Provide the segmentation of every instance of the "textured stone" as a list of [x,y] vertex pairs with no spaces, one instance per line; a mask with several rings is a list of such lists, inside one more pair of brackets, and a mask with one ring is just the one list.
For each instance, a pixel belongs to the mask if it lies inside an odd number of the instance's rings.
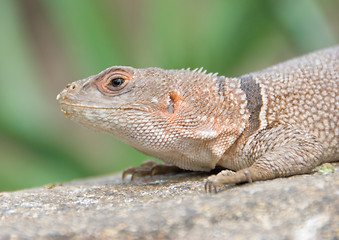
[[334,164],[336,172],[326,175],[317,174],[299,176],[227,187],[217,194],[205,194],[204,189],[204,183],[207,175],[198,173],[188,173],[150,178],[143,178],[133,182],[128,181],[122,182],[120,175],[116,175],[94,179],[81,180],[48,187],[31,189],[7,193],[0,193],[0,239],[339,239],[339,164]]

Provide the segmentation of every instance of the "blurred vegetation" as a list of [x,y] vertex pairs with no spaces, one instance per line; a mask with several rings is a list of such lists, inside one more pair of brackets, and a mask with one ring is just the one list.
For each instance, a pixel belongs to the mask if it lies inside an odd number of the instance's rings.
[[338,43],[339,35],[339,2],[335,0],[297,0],[274,1],[232,0],[228,1],[218,0],[115,0],[1,0],[0,6],[0,191],[8,191],[83,177],[113,173],[132,165],[137,165],[148,158],[108,135],[94,133],[77,125],[64,117],[60,110],[55,98],[67,83],[92,75],[112,65],[130,65],[136,67],[155,66],[165,68],[193,68],[202,66],[212,72],[234,76],[257,70],[298,55]]

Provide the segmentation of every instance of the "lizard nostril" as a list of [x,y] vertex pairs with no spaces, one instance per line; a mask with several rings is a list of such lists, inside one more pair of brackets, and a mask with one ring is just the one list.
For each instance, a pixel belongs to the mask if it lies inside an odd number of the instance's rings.
[[65,89],[57,96],[57,100],[61,102],[64,101],[69,100],[73,98],[74,98],[74,96],[78,94],[78,93],[81,89],[81,84],[78,80],[78,82],[74,82],[66,85]]
[[80,85],[79,87],[79,84],[75,83],[70,83],[72,84],[68,84],[65,89],[67,89],[71,94],[71,92],[74,93],[78,90],[76,89],[79,89]]
[[72,84],[67,84],[65,88],[67,89],[74,90],[78,87],[77,86],[75,83],[70,83]]

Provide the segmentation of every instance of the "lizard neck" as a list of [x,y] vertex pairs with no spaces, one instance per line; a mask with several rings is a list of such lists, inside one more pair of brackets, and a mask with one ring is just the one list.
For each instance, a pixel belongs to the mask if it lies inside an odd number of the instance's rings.
[[251,140],[259,131],[267,126],[265,105],[266,101],[264,91],[261,86],[260,82],[256,81],[249,73],[249,75],[245,75],[239,78],[240,86],[241,91],[246,95],[246,102],[247,100],[246,109],[250,113],[246,126],[241,134],[234,143],[223,155],[218,163],[218,165],[234,170],[238,170],[243,168],[248,167],[253,163],[250,158],[244,158],[246,150],[246,142],[250,142]]

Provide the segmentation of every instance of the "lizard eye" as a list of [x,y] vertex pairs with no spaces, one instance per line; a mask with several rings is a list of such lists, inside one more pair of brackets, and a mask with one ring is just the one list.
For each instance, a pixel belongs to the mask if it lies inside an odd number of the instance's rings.
[[97,79],[94,83],[97,87],[99,91],[106,95],[114,95],[121,94],[124,90],[126,86],[128,86],[133,77],[133,74],[127,71],[125,71],[121,69],[116,69],[104,74]]
[[119,77],[112,77],[108,79],[108,82],[107,87],[111,89],[111,90],[115,90],[120,89],[123,84],[124,84],[125,80],[123,78]]
[[114,74],[108,77],[107,78],[105,85],[107,89],[111,91],[115,91],[120,90],[125,87],[128,81],[125,80],[127,80],[125,76],[118,74]]
[[122,71],[115,71],[113,72],[112,72],[103,77],[100,85],[103,87],[100,87],[104,93],[109,94],[115,94],[126,86],[129,82],[130,79],[131,81],[131,75]]

